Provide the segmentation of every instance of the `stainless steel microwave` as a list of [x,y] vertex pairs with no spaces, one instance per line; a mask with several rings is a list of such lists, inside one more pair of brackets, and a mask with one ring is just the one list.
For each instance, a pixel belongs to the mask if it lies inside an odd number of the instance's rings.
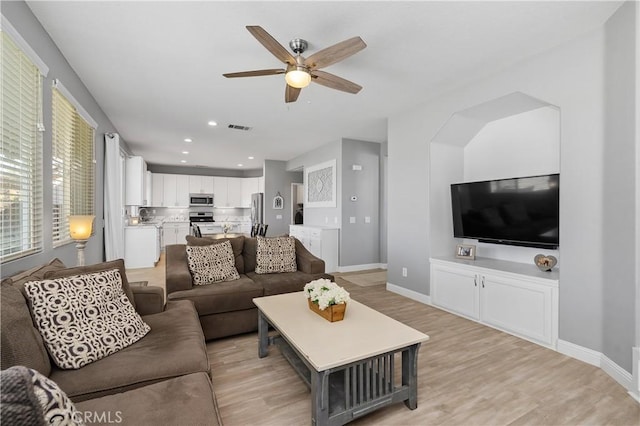
[[212,207],[214,205],[213,200],[213,194],[190,194],[190,200],[189,205],[194,207],[197,206],[210,206]]

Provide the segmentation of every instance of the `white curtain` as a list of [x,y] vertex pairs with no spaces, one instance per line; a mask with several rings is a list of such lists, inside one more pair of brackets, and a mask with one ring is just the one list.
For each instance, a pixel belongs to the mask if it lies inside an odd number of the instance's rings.
[[122,258],[124,258],[124,208],[122,200],[123,196],[122,192],[123,184],[123,171],[121,158],[120,139],[118,134],[113,133],[105,134],[105,156],[104,179],[104,200],[105,252],[107,261]]

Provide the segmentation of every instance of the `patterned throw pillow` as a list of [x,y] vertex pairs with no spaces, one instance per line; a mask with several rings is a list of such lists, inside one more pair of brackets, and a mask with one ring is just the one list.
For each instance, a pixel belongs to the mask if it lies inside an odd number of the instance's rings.
[[50,354],[57,365],[64,369],[76,369],[112,354],[134,343],[143,337],[150,331],[150,327],[144,323],[129,301],[123,290],[121,276],[118,269],[26,283],[25,290],[30,301],[32,316]]
[[187,246],[186,249],[189,269],[192,275],[194,285],[206,285],[218,282],[236,280],[240,278],[239,274],[235,266],[235,260],[231,244],[228,240],[223,243],[205,246]]
[[33,386],[33,390],[42,408],[46,425],[83,425],[82,416],[77,415],[77,411],[73,403],[57,384],[45,376],[32,369],[27,369],[30,375]]
[[275,237],[271,238],[257,237],[256,267],[254,271],[258,274],[263,274],[287,272],[293,272],[297,271],[295,247],[295,238],[291,237]]

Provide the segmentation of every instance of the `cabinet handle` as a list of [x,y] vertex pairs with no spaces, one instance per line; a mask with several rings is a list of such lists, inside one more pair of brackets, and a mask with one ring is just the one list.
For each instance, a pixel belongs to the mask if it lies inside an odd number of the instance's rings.
[[477,277],[479,276],[475,275],[474,276],[474,286],[477,287]]
[[482,288],[485,288],[485,278],[483,275],[481,280],[482,286]]

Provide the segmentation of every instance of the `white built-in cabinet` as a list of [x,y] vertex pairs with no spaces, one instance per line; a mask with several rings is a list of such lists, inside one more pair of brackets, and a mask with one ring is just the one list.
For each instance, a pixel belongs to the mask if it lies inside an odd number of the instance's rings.
[[188,175],[189,183],[189,193],[194,194],[214,194],[214,176],[208,176]]
[[289,231],[289,235],[299,240],[308,251],[325,261],[325,272],[334,272],[338,270],[339,255],[338,234],[340,229],[327,227],[298,225],[290,225]]
[[533,265],[489,259],[478,259],[473,261],[444,258],[432,258],[430,274],[432,304],[446,310],[556,350],[558,334],[558,272],[541,272]]
[[160,256],[160,230],[155,226],[148,226],[127,226],[124,230],[124,243],[125,253],[124,258],[126,269],[141,268],[149,268],[154,267]]
[[216,177],[213,177],[214,207],[227,207],[231,208],[236,207],[245,208],[249,208],[251,204],[251,194],[257,192],[258,186],[257,178]]
[[264,192],[260,190],[260,178],[243,178],[241,182],[241,207],[251,207],[251,196],[253,193]]
[[151,205],[154,207],[181,207],[185,208],[189,206],[189,175],[164,174],[152,173],[152,200]]
[[161,235],[163,236],[162,240],[163,248],[168,245],[179,244],[186,244],[186,237],[190,232],[190,226],[188,222],[164,222],[162,230],[163,234]]
[[146,187],[147,177],[147,165],[142,156],[134,156],[126,159],[125,164],[125,205],[138,206],[147,206],[148,204]]

